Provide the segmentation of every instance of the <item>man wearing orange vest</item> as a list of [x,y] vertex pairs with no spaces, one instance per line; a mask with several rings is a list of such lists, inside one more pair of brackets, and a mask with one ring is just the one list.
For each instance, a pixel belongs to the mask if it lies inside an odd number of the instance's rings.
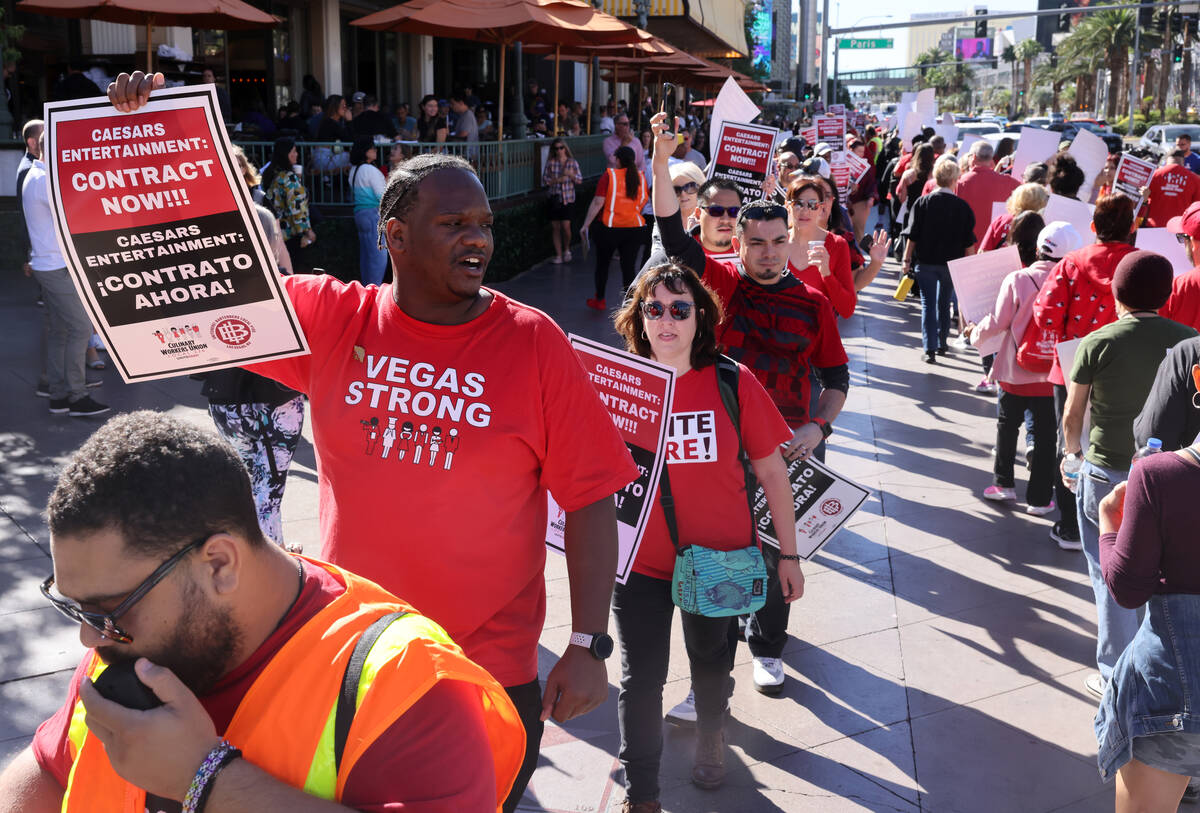
[[59,610],[80,623],[82,644],[90,648],[72,679],[66,702],[0,776],[0,812],[128,813],[247,809],[258,811],[494,811],[506,797],[526,749],[523,726],[503,687],[465,656],[440,627],[373,583],[331,565],[285,553],[261,536],[247,473],[233,449],[215,437],[161,413],[137,412],[109,420],[78,450],[61,476],[47,507],[54,571],[41,590]]

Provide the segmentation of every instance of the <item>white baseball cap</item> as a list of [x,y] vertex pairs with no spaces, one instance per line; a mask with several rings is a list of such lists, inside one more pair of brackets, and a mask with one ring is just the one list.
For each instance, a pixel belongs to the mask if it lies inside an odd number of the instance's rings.
[[1060,259],[1070,252],[1083,247],[1082,237],[1073,225],[1065,221],[1055,221],[1048,224],[1039,232],[1037,240],[1037,249],[1039,253],[1054,259]]
[[822,142],[816,145],[813,151],[814,156],[823,156],[831,154],[833,148],[827,143]]
[[818,157],[812,157],[802,163],[799,172],[806,175],[817,175],[826,179],[831,179],[831,169],[829,164],[824,158]]

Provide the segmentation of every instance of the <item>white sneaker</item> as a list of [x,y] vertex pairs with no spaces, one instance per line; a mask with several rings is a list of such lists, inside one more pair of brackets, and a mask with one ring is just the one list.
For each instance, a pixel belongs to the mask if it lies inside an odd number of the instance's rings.
[[665,717],[666,722],[678,726],[691,727],[695,726],[697,719],[695,704],[694,692],[690,690],[687,697],[668,712]]
[[1107,686],[1106,682],[1099,673],[1091,673],[1085,678],[1084,685],[1088,692],[1095,696],[1098,699],[1103,699]]
[[779,694],[782,690],[784,679],[783,661],[778,658],[767,658],[753,657],[753,679],[756,690],[764,694],[773,695]]

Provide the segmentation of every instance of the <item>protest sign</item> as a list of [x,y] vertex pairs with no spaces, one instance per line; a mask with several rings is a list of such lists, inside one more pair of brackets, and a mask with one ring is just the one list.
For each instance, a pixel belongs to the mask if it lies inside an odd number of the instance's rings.
[[1061,137],[1060,133],[1035,127],[1024,126],[1020,129],[1018,144],[1013,156],[1012,177],[1019,179],[1023,177],[1026,167],[1031,163],[1046,161],[1056,154]]
[[1057,221],[1064,221],[1070,223],[1080,235],[1084,244],[1089,245],[1096,242],[1096,238],[1091,226],[1094,207],[1084,202],[1055,194],[1051,194],[1043,213],[1043,221],[1048,224]]
[[936,124],[932,126],[935,134],[941,136],[945,142],[948,148],[952,148],[958,141],[959,128],[952,124]]
[[816,145],[817,139],[817,129],[814,125],[810,127],[801,129],[798,134],[810,148]]
[[845,116],[846,112],[845,104],[829,104],[827,111],[828,116]]
[[1176,277],[1188,272],[1194,267],[1188,260],[1186,250],[1178,241],[1176,235],[1165,228],[1143,228],[1136,230],[1135,247],[1139,249],[1155,252],[1167,258],[1171,263]]
[[838,191],[838,197],[843,206],[848,205],[848,197],[851,178],[851,170],[845,159],[846,155],[850,154],[848,150],[832,154],[830,164],[831,179]]
[[913,91],[905,91],[901,93],[901,97],[897,107],[897,113],[902,119],[904,114],[908,112],[915,112],[914,106],[917,99],[917,92]]
[[914,100],[913,109],[921,118],[922,126],[931,126],[935,123],[937,116],[936,88],[928,88],[918,92]]
[[763,126],[725,121],[721,126],[713,153],[713,160],[709,163],[707,177],[728,179],[737,185],[745,202],[763,199],[763,183],[772,170],[773,148],[779,130]]
[[[1078,349],[1082,341],[1082,337],[1058,343],[1055,348],[1061,370],[1065,378],[1069,381]],[[1082,453],[1086,454],[1090,447],[1090,428],[1091,420],[1090,397],[1085,404],[1082,426],[1079,439]]]
[[[788,475],[792,490],[796,525],[797,553],[807,561],[844,525],[870,495],[869,490],[835,473],[814,458],[810,457],[803,461],[788,461]],[[758,486],[754,496],[754,517],[760,540],[776,548],[779,544],[763,488]]]
[[710,144],[715,142],[724,121],[751,122],[760,115],[761,111],[735,81],[731,75],[726,80],[714,103],[709,128],[709,138]]
[[844,116],[817,116],[814,122],[817,129],[817,138],[819,143],[828,144],[834,153],[845,150],[845,138],[846,128]]
[[977,142],[984,140],[980,135],[967,133],[969,134],[964,135],[960,145],[958,154],[961,156],[969,153],[972,145]]
[[1153,174],[1157,167],[1154,163],[1135,157],[1128,153],[1124,153],[1119,161],[1113,186],[1113,192],[1119,191],[1131,198],[1135,204],[1135,212],[1140,208],[1143,198],[1141,190],[1148,185]]
[[1010,273],[1022,267],[1018,248],[1014,245],[949,261],[948,267],[963,318],[970,323],[978,323],[993,310],[1003,280]]
[[[849,150],[842,152],[842,161],[847,168],[850,182],[856,184],[860,182],[862,178],[871,167],[870,162]],[[842,189],[841,184],[838,189]]]
[[[639,477],[615,494],[618,537],[618,553],[617,582],[624,584],[629,576],[653,506],[653,501],[666,457],[667,421],[672,405],[674,386],[674,369],[571,333],[569,339],[599,396],[607,407],[639,470]],[[565,512],[548,493],[546,545],[558,553],[565,553]]]
[[905,151],[912,151],[912,139],[916,136],[921,134],[923,130],[922,122],[920,114],[911,111],[903,115],[901,122],[900,135],[902,146]]
[[991,212],[991,222],[993,222],[999,217],[1007,212],[1007,200],[1003,201],[997,201],[993,202]]
[[105,97],[50,103],[45,106],[47,167],[51,202],[59,245],[78,293],[123,378],[130,383],[308,353],[307,344],[283,288],[247,186],[233,158],[212,85],[155,91],[154,99],[135,113],[118,113]]
[[1089,130],[1081,129],[1071,144],[1069,151],[1076,160],[1078,166],[1084,173],[1085,180],[1077,194],[1080,200],[1088,201],[1092,199],[1092,191],[1096,178],[1105,167],[1109,153],[1108,146],[1104,140]]

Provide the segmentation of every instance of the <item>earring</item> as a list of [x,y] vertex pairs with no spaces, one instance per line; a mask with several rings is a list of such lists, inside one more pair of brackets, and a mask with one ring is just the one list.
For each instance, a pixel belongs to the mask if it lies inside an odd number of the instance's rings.
[[1200,391],[1192,394],[1192,404],[1195,409],[1200,409],[1200,404],[1197,400],[1200,395]]
[[641,332],[641,336],[643,339],[648,341],[648,336],[644,328],[643,328]]

